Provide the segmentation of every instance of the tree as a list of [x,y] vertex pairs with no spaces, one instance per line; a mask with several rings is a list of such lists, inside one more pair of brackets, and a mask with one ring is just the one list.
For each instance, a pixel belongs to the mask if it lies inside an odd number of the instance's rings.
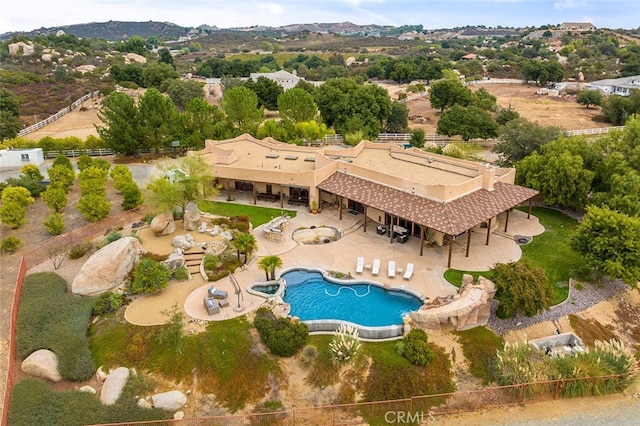
[[170,64],[159,62],[161,63],[153,63],[146,66],[143,70],[142,75],[144,87],[159,89],[166,80],[177,79],[179,76],[174,67]]
[[263,257],[259,260],[258,264],[259,268],[265,272],[266,280],[275,280],[275,270],[281,267],[283,263],[281,258],[275,255],[271,255]]
[[553,126],[546,127],[529,121],[523,118],[518,118],[508,121],[503,127],[499,136],[499,142],[492,148],[492,152],[499,153],[500,157],[498,164],[505,167],[511,167],[517,162],[523,159],[535,151],[539,150],[543,145],[557,138],[561,135],[561,129]]
[[202,83],[192,80],[185,81],[178,79],[174,79],[168,84],[166,92],[176,106],[182,110],[184,110],[187,104],[194,99],[204,99],[204,92]]
[[131,37],[117,46],[117,50],[121,52],[129,52],[138,54],[143,56],[147,53],[146,46],[146,41],[141,37],[136,35]]
[[499,263],[493,268],[492,279],[496,286],[496,297],[500,302],[498,310],[501,317],[511,317],[517,313],[530,317],[550,308],[553,298],[553,291],[542,268],[532,266],[523,261],[507,264]]
[[141,259],[136,265],[132,273],[133,277],[131,288],[134,293],[154,293],[160,291],[168,285],[171,274],[169,267],[164,262],[160,262],[149,259]]
[[450,136],[459,135],[465,140],[477,138],[491,138],[497,136],[497,125],[488,112],[475,106],[464,107],[459,105],[458,104],[443,112],[438,122],[437,133]]
[[324,123],[320,124],[314,120],[309,121],[297,122],[294,129],[296,135],[302,138],[307,142],[312,142],[320,140],[324,138],[329,131]]
[[386,122],[384,130],[390,133],[402,133],[407,131],[408,127],[408,110],[407,106],[403,103],[393,102],[391,112]]
[[21,128],[21,123],[19,119],[20,110],[19,108],[19,104],[14,94],[5,88],[0,88],[0,141],[6,139],[11,139],[16,137]]
[[133,181],[123,185],[120,190],[123,200],[120,206],[125,210],[131,210],[136,208],[142,205],[143,201],[142,194],[137,184]]
[[152,88],[146,91],[140,98],[138,110],[139,114],[137,115],[139,128],[139,137],[142,141],[142,147],[156,150],[158,153],[161,147],[168,147],[173,138],[172,131],[177,120],[178,114],[173,103],[170,98],[163,95],[156,89]]
[[47,171],[49,178],[50,182],[50,186],[56,186],[62,188],[67,192],[71,185],[72,185],[75,178],[75,174],[74,170],[61,165],[54,165]]
[[142,148],[141,139],[141,130],[139,125],[138,110],[132,97],[120,92],[114,91],[105,98],[103,102],[103,106],[98,112],[98,117],[105,126],[95,125],[96,129],[100,137],[105,143],[107,147],[118,153],[129,155],[135,154],[138,149]]
[[176,67],[174,63],[173,57],[168,49],[164,48],[163,48],[158,51],[159,58],[159,62],[167,64],[171,66],[175,71]]
[[64,221],[63,217],[60,213],[54,212],[43,222],[43,224],[47,230],[51,235],[59,235],[63,233],[65,225],[64,226]]
[[602,114],[608,122],[616,126],[624,125],[629,117],[635,112],[640,112],[640,111],[635,111],[630,97],[626,97],[615,95],[610,95],[602,105]]
[[276,82],[261,75],[255,82],[251,78],[243,85],[252,91],[258,96],[258,105],[263,108],[274,112],[278,107],[278,98],[283,92],[282,87]]
[[226,123],[224,114],[217,106],[208,104],[204,99],[194,98],[189,101],[186,105],[184,113],[180,116],[178,132],[180,136],[181,146],[199,148],[203,146],[205,140],[210,139],[224,139],[231,136],[231,127]]
[[67,193],[63,186],[59,185],[54,185],[50,184],[47,188],[41,195],[42,200],[46,203],[51,210],[56,213],[61,212],[66,206],[68,201],[67,197]]
[[78,211],[90,222],[97,222],[104,219],[109,216],[110,209],[111,207],[104,195],[97,193],[88,193],[90,194],[80,196],[77,206]]
[[0,220],[7,225],[10,229],[15,229],[26,223],[26,207],[16,202],[3,202],[2,206],[0,206]]
[[598,90],[585,90],[587,91],[582,91],[578,94],[576,100],[578,104],[584,105],[588,109],[591,105],[600,106],[603,101],[603,97],[602,93]]
[[434,356],[433,349],[429,346],[427,333],[423,330],[418,328],[414,328],[403,338],[402,354],[411,364],[419,366],[426,366],[433,360]]
[[20,205],[26,208],[28,206],[34,203],[35,201],[28,190],[23,187],[9,187],[3,190],[1,197],[3,203],[15,203]]
[[474,96],[473,92],[456,79],[442,79],[430,85],[429,96],[432,107],[438,109],[442,112],[447,108],[453,107],[455,104],[463,107],[467,106],[473,102]]
[[257,95],[249,89],[243,86],[239,86],[226,90],[221,101],[221,106],[228,119],[239,133],[255,133],[260,122],[264,118],[263,108],[259,107],[259,103]]
[[240,254],[244,254],[244,263],[246,264],[248,256],[251,253],[257,248],[257,242],[255,238],[252,234],[248,233],[240,233],[233,238],[232,242],[235,247],[237,251],[237,257],[240,261]]
[[296,87],[288,90],[279,95],[277,101],[278,112],[281,119],[288,121],[294,125],[299,122],[314,120],[318,113],[318,110],[312,95],[304,89]]
[[409,140],[409,141],[412,146],[420,148],[424,147],[425,141],[425,131],[422,129],[415,129],[411,132],[411,136]]
[[605,208],[590,206],[577,228],[572,243],[572,248],[582,255],[590,266],[598,273],[614,278],[618,278],[631,285],[635,286],[640,278],[640,224],[640,218],[633,218],[621,213]]

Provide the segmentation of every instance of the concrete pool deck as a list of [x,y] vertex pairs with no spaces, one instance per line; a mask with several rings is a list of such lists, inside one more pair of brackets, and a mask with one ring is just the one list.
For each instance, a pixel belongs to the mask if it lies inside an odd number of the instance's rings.
[[[310,214],[305,207],[288,207],[287,210],[297,210],[297,216],[289,221],[284,240],[280,242],[267,240],[263,235],[261,227],[254,229],[253,234],[257,241],[258,250],[247,265],[234,273],[242,292],[240,302],[228,277],[214,283],[216,288],[228,292],[229,307],[221,308],[218,314],[208,315],[202,301],[210,284],[197,275],[193,280],[174,284],[157,294],[139,298],[129,305],[126,312],[127,320],[138,325],[157,325],[166,322],[168,317],[160,312],[169,310],[175,305],[181,306],[189,318],[206,321],[224,320],[243,315],[259,307],[266,299],[246,292],[248,284],[265,281],[265,273],[257,267],[259,258],[269,255],[277,255],[282,259],[283,267],[275,273],[294,267],[310,267],[349,273],[358,279],[374,281],[391,288],[395,287],[408,288],[420,295],[431,298],[455,294],[458,290],[444,279],[443,274],[447,269],[448,247],[424,247],[423,256],[419,256],[420,240],[416,237],[410,237],[406,243],[389,242],[389,238],[376,233],[374,222],[368,221],[366,234],[362,225],[364,216],[343,211],[343,219],[339,220],[339,211],[335,209],[326,209],[317,214]],[[463,236],[454,242],[451,264],[454,269],[481,271],[491,269],[495,263],[516,262],[522,255],[520,247],[514,239],[514,235],[535,236],[545,231],[536,217],[527,218],[527,214],[516,210],[510,213],[508,234],[503,232],[506,213],[498,216],[498,231],[491,234],[489,245],[485,245],[486,239],[486,230],[472,234],[469,258],[465,257],[467,236]],[[300,227],[323,226],[339,228],[343,234],[341,239],[326,244],[308,245],[296,243],[290,235]],[[403,272],[408,262],[414,264],[414,275],[408,280],[403,278]],[[381,260],[380,272],[376,277],[370,272],[374,257]],[[359,256],[364,256],[366,268],[362,273],[355,273],[356,263]],[[387,267],[389,261],[395,261],[397,270],[394,278],[388,278]],[[273,203],[258,200],[258,206],[274,207]],[[246,201],[241,199],[235,203]]]

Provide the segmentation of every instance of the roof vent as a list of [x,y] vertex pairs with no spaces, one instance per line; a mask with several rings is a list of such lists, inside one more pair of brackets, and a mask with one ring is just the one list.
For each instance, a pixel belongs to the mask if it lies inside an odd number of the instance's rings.
[[297,160],[298,158],[298,156],[294,155],[287,155],[285,158],[285,160]]
[[279,154],[277,153],[268,153],[267,155],[266,153],[266,158],[278,158],[279,156]]
[[309,162],[315,162],[315,157],[306,157],[304,160],[304,161]]

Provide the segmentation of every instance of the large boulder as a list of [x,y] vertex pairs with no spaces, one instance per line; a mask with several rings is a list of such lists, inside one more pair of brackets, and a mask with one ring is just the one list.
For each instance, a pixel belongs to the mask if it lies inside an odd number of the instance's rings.
[[183,252],[189,250],[195,245],[195,241],[194,237],[190,234],[185,234],[177,236],[172,239],[172,245],[176,248],[182,250]]
[[103,385],[100,396],[100,401],[105,405],[112,405],[117,401],[121,394],[123,389],[129,378],[130,373],[128,368],[124,367],[119,367],[108,375]]
[[21,367],[22,371],[27,375],[45,378],[54,382],[58,382],[63,380],[58,371],[58,360],[55,353],[46,349],[42,349],[36,351],[31,354],[22,362]]
[[181,408],[186,404],[187,398],[181,391],[176,390],[172,391],[156,394],[152,396],[152,400],[154,408],[161,409],[168,411],[175,411]]
[[184,213],[183,222],[183,229],[187,231],[193,231],[198,230],[198,224],[202,217],[202,214],[197,208],[192,210],[188,210]]
[[172,212],[165,212],[154,217],[150,225],[151,229],[155,235],[160,236],[169,235],[176,231],[176,227]]
[[175,270],[180,268],[185,265],[185,258],[183,254],[182,255],[182,250],[178,249],[170,254],[168,258],[165,262],[167,265],[171,270]]
[[125,280],[134,267],[140,257],[145,251],[140,243],[136,238],[130,237],[124,237],[105,246],[93,254],[84,264],[74,279],[72,285],[72,293],[80,295],[95,296],[107,291],[117,288],[125,284]]

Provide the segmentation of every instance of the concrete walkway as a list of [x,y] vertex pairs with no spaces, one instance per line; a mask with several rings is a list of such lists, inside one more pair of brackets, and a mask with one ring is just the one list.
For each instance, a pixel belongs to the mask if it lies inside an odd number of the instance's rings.
[[[141,298],[135,301],[127,308],[126,319],[138,325],[156,325],[166,321],[166,317],[156,315],[162,310],[170,309],[175,303],[182,307],[187,316],[199,320],[222,320],[242,315],[260,306],[266,300],[246,292],[247,285],[258,281],[265,282],[265,272],[258,268],[258,258],[269,255],[278,255],[283,261],[282,270],[297,267],[312,267],[350,273],[356,278],[378,282],[390,287],[406,287],[425,297],[433,298],[456,293],[457,289],[444,279],[443,274],[447,269],[448,247],[424,248],[423,256],[419,256],[420,242],[417,237],[410,237],[407,243],[388,242],[390,238],[376,234],[375,222],[368,222],[366,234],[362,225],[365,216],[343,211],[343,219],[339,219],[339,211],[335,209],[326,209],[317,214],[310,214],[305,207],[286,208],[297,211],[297,216],[289,221],[284,241],[280,242],[269,241],[264,237],[262,227],[256,228],[253,233],[257,241],[258,249],[256,254],[242,270],[233,273],[243,291],[241,296],[234,294],[232,283],[226,278],[214,283],[217,289],[228,291],[230,305],[212,316],[208,315],[202,302],[210,285],[199,277],[184,283],[175,284],[158,294]],[[505,214],[498,217],[498,231],[491,234],[489,245],[485,245],[487,232],[472,233],[472,237],[469,257],[465,257],[467,239],[466,234],[455,241],[452,254],[451,268],[478,271],[490,270],[495,263],[517,262],[522,253],[513,235],[535,236],[545,231],[534,216],[528,219],[526,213],[515,210],[510,213],[508,234],[503,233]],[[299,227],[324,226],[338,227],[343,233],[342,239],[325,244],[311,245],[298,244],[291,236]],[[394,260],[398,269],[394,278],[387,277],[387,265],[389,260]],[[403,279],[403,271],[409,261],[414,264],[414,274],[409,280]],[[381,259],[380,275],[371,275],[370,266],[375,258]],[[362,274],[355,273],[356,261],[359,256],[364,256],[366,267]],[[258,205],[274,208],[274,203],[258,201]],[[250,201],[240,199],[235,202]]]

